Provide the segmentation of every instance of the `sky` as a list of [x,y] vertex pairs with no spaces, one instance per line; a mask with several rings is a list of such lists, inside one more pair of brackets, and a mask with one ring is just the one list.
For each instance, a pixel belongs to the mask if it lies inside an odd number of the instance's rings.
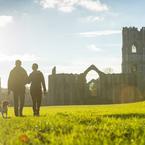
[[[31,72],[31,66],[34,62],[39,64],[39,68],[45,76],[47,85],[47,79],[50,74],[53,67],[56,66],[57,73],[83,73],[92,63],[102,71],[104,71],[108,68],[112,68],[114,73],[121,73],[121,68],[122,56],[121,52],[122,44],[122,28],[126,26],[128,27],[133,26],[140,28],[145,26],[145,8],[144,10],[145,0],[69,0],[0,0],[0,74],[2,87],[7,87],[7,81],[10,70],[13,68],[16,59],[21,59],[23,63],[23,67],[27,70],[28,74]],[[92,73],[90,77],[94,77],[94,73]]]

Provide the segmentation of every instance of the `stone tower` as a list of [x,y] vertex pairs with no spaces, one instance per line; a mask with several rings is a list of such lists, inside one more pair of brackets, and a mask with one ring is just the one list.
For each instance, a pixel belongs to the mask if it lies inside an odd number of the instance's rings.
[[140,72],[144,72],[145,74],[145,27],[139,30],[137,28],[133,27],[128,27],[130,28],[124,27],[122,33],[123,44],[122,49],[122,72],[125,73]]

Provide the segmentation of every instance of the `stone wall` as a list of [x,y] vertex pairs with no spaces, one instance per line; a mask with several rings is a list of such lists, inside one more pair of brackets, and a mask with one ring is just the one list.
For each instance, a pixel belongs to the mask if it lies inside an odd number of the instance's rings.
[[[145,80],[144,75],[143,73],[113,74],[106,74],[102,72],[97,68],[93,65],[91,65],[87,70],[80,74],[56,74],[56,69],[55,72],[53,71],[52,75],[49,75],[49,94],[48,101],[49,105],[70,105],[75,104],[73,105],[80,104],[99,104],[118,103],[133,102],[143,100],[145,97],[144,86],[145,88]],[[90,70],[95,70],[97,74],[98,73],[99,77],[98,79],[93,81],[95,85],[95,95],[96,96],[92,95],[90,88],[89,90],[89,84],[86,80],[86,76]]]
[[[59,105],[62,104],[83,104],[83,100],[84,102],[86,95],[87,97],[87,89],[84,77],[83,78],[83,74],[78,75],[76,74],[54,74],[49,76],[49,101],[47,101],[51,104]],[[83,99],[82,97],[83,95]]]

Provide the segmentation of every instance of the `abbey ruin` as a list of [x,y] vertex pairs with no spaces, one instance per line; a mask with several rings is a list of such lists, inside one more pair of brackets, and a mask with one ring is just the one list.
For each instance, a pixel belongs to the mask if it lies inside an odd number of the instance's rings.
[[[54,67],[50,76],[49,74],[49,82],[48,86],[49,90],[49,97],[48,99],[49,105],[55,105],[90,104],[100,104],[119,103],[132,102],[144,100],[145,96],[145,29],[144,27],[140,30],[134,27],[129,28],[125,27],[122,31],[122,73],[118,74],[106,74],[98,69],[95,65],[92,65],[87,69],[83,72],[79,74],[56,74],[56,68]],[[86,76],[92,70],[99,74],[99,78],[96,80],[92,80],[87,83]]]

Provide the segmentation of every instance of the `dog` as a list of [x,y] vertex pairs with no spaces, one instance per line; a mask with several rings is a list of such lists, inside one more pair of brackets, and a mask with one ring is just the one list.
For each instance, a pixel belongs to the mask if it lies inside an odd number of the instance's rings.
[[3,118],[7,118],[8,116],[8,108],[9,102],[7,101],[3,101],[0,106],[0,111],[2,115]]

